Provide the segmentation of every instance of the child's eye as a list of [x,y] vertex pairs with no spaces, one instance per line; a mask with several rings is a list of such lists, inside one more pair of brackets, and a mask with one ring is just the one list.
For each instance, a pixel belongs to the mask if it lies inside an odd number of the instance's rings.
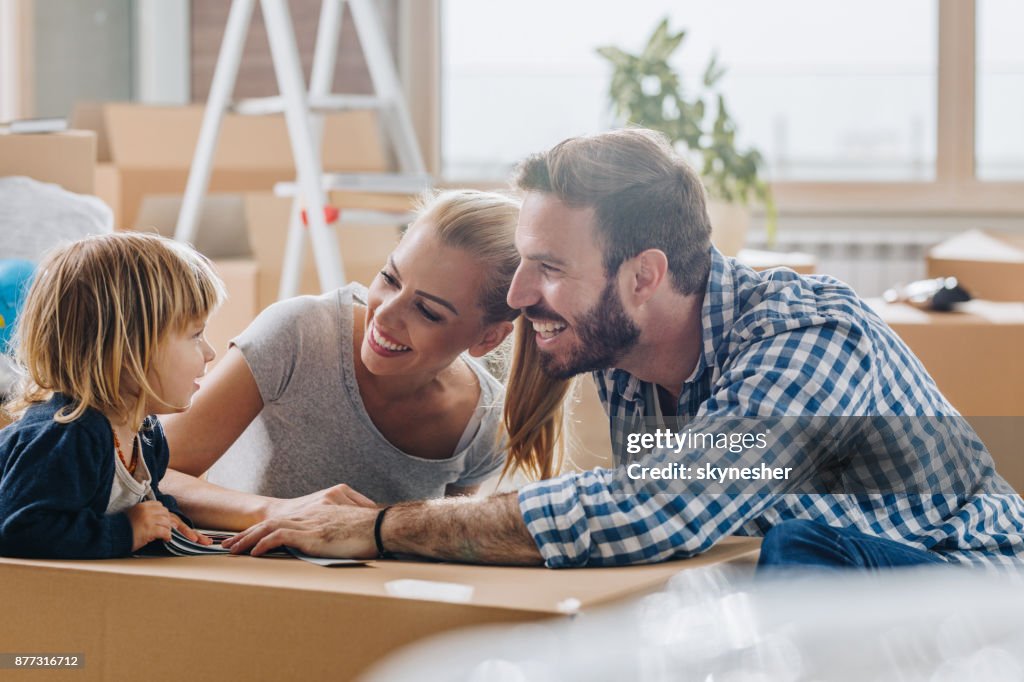
[[387,285],[393,287],[397,287],[397,280],[384,270],[381,270],[379,273],[384,280]]
[[431,311],[424,305],[418,302],[417,307],[423,316],[428,320],[432,322],[440,322],[443,318],[439,316]]

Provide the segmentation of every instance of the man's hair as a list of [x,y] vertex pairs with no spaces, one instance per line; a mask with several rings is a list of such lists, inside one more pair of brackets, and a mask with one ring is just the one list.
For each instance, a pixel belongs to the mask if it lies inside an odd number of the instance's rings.
[[709,249],[711,229],[706,207],[705,191],[699,177],[675,151],[663,135],[647,129],[629,128],[567,139],[546,152],[533,155],[521,163],[513,181],[520,190],[551,194],[573,208],[594,208],[606,275],[614,276],[623,262],[650,248],[658,249],[666,253],[673,289],[684,294],[703,292],[710,269]]

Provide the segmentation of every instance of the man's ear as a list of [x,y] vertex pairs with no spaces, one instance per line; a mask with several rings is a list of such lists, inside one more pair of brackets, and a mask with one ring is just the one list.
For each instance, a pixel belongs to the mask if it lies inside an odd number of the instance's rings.
[[623,270],[627,272],[629,277],[628,286],[628,295],[632,298],[635,305],[641,305],[652,297],[668,274],[668,264],[667,257],[664,252],[658,249],[647,249],[630,259]]
[[481,357],[498,347],[514,329],[513,323],[505,321],[493,324],[488,326],[479,340],[467,350],[472,357]]

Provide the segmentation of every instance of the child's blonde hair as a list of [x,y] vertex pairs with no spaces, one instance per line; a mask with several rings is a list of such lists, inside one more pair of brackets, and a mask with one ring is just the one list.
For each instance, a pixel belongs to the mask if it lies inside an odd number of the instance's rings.
[[30,405],[48,400],[57,391],[69,397],[72,402],[54,417],[60,423],[75,421],[90,407],[137,427],[144,421],[147,399],[160,400],[147,378],[159,345],[171,331],[180,332],[209,315],[225,297],[223,285],[207,259],[186,245],[152,234],[121,232],[85,238],[56,249],[40,264],[15,328],[15,360],[23,375],[7,409],[16,418]]

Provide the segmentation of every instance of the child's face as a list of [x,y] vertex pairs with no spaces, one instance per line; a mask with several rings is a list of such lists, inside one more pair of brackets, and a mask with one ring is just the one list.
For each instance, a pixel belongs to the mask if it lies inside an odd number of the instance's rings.
[[147,414],[164,414],[181,412],[188,408],[194,394],[199,388],[197,380],[205,374],[206,365],[214,359],[216,353],[205,337],[205,320],[190,323],[183,331],[171,331],[159,346],[156,357],[147,378],[160,399],[154,404],[148,404],[146,410]]

